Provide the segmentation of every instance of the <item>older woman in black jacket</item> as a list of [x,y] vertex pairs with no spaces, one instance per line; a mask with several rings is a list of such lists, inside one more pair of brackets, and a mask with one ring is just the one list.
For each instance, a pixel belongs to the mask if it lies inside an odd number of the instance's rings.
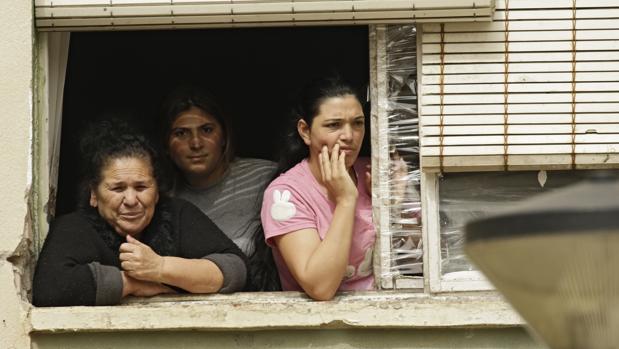
[[184,292],[197,293],[234,292],[244,288],[247,277],[246,258],[236,245],[220,231],[214,223],[197,208],[186,201],[168,198],[160,194],[157,154],[143,136],[125,130],[117,131],[118,126],[108,122],[101,124],[96,133],[90,134],[84,146],[88,162],[87,175],[89,195],[88,205],[53,222],[37,263],[33,288],[33,303],[37,306],[103,305],[117,304],[124,296],[151,296],[165,293]]

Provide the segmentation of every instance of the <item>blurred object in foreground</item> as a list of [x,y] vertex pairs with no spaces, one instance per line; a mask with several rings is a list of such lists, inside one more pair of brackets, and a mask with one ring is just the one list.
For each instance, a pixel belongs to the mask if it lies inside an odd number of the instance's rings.
[[619,182],[615,176],[603,174],[569,187],[523,201],[506,211],[470,222],[466,226],[466,252],[469,257],[530,325],[539,338],[552,348],[619,348],[619,252]]

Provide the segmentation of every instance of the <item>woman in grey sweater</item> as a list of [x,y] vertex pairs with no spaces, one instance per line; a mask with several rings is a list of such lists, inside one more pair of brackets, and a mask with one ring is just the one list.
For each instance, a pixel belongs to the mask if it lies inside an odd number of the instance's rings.
[[235,157],[230,128],[223,110],[209,93],[195,86],[185,86],[177,89],[165,100],[162,121],[162,126],[164,146],[176,172],[172,195],[188,200],[200,208],[250,259],[250,283],[247,289],[252,291],[265,290],[279,290],[279,282],[270,251],[263,242],[260,215],[263,192],[276,171],[276,164],[267,160]]

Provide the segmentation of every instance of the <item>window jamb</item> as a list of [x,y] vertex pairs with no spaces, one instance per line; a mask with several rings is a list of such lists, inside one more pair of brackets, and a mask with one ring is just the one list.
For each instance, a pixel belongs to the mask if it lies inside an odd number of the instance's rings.
[[34,171],[35,175],[33,179],[33,213],[32,217],[33,221],[33,263],[36,263],[36,261],[49,227],[45,218],[45,202],[49,201],[49,173],[48,169],[52,166],[49,162],[47,147],[49,136],[49,129],[48,125],[49,115],[49,82],[48,35],[40,32],[36,34],[36,42],[35,46],[36,54],[35,66],[34,109],[34,126],[33,153]]
[[56,192],[58,181],[59,158],[60,152],[60,133],[62,122],[62,99],[57,98],[63,94],[68,56],[69,33],[64,32],[58,33],[37,32],[35,44],[36,59],[34,67],[35,71],[34,131],[35,137],[33,145],[33,166],[35,170],[34,188],[32,208],[34,253],[36,257],[41,249],[49,228],[49,223],[54,216]]
[[388,178],[383,178],[382,174],[387,173],[389,164],[387,152],[388,146],[388,134],[384,131],[388,129],[385,101],[387,97],[387,79],[385,70],[386,58],[385,25],[375,25],[370,27],[369,33],[370,47],[371,52],[370,61],[371,72],[370,76],[372,89],[371,133],[373,153],[378,152],[377,156],[372,156],[372,169],[374,181],[372,190],[375,194],[373,198],[375,225],[377,232],[375,250],[374,272],[376,282],[381,289],[393,289],[395,280],[388,276],[391,262],[389,257],[391,252],[391,242],[389,237],[381,232],[389,230],[390,221],[389,206],[381,204],[389,201],[389,193]]

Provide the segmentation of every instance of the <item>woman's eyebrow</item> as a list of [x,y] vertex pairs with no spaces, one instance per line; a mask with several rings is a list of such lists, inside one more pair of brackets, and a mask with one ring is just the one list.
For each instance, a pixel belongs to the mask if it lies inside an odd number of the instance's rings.
[[216,123],[215,122],[207,121],[207,122],[199,124],[195,126],[191,125],[183,125],[183,124],[170,128],[173,130],[184,129],[197,128],[205,126],[209,126],[216,125]]

